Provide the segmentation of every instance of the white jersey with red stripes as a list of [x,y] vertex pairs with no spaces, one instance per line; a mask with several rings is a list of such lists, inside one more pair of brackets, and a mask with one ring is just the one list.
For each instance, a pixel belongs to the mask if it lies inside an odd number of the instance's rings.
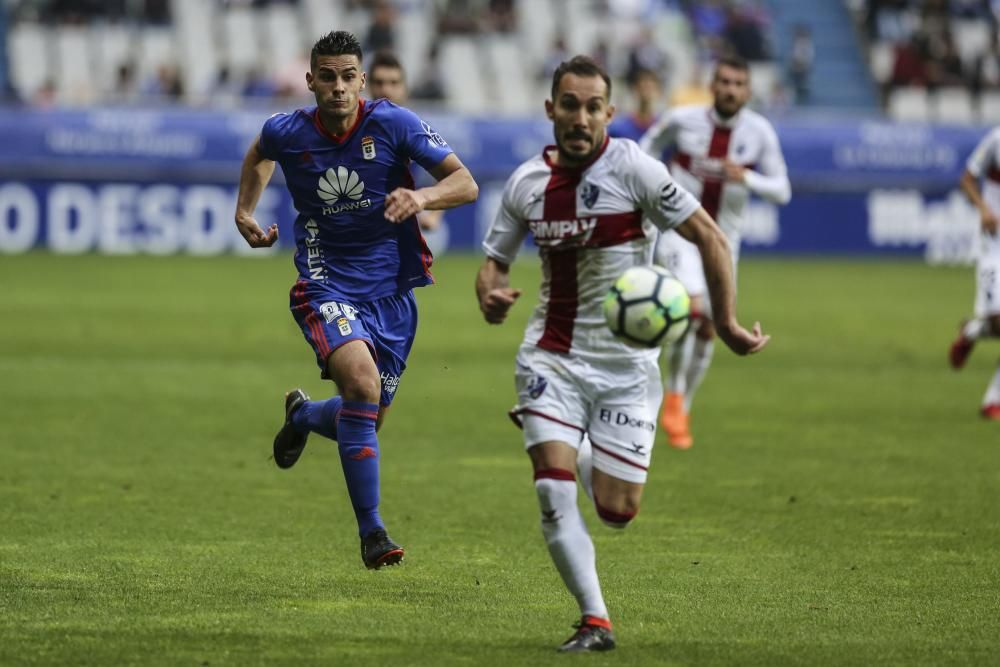
[[[730,240],[734,252],[738,249],[743,216],[748,196],[752,193],[779,204],[787,203],[791,195],[785,162],[776,133],[768,119],[745,107],[728,119],[721,118],[713,108],[699,105],[679,107],[663,115],[640,140],[641,147],[650,154],[660,157],[665,151],[672,151],[670,170],[677,182],[699,199],[703,207],[719,224]],[[725,180],[722,161],[726,158],[746,168],[744,184]]]
[[[981,191],[984,202],[994,214],[1000,217],[1000,126],[991,131],[976,147],[967,162],[966,167],[971,174],[977,178],[982,179]],[[1000,234],[992,235],[983,232],[981,236],[981,241],[978,255],[980,263],[1000,264]]]
[[660,350],[639,350],[612,336],[602,313],[602,301],[610,286],[629,267],[651,264],[654,229],[671,229],[689,218],[700,207],[696,199],[674,182],[664,164],[644,153],[635,142],[627,139],[607,138],[595,158],[579,168],[560,167],[550,162],[555,146],[547,147],[543,154],[522,164],[507,181],[498,213],[482,245],[488,256],[504,264],[512,263],[529,232],[540,249],[543,272],[540,301],[527,326],[524,343],[554,352],[579,354],[591,358],[631,356],[656,356]]

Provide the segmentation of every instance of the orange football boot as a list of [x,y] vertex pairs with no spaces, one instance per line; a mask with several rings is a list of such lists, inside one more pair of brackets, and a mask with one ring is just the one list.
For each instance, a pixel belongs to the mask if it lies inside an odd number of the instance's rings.
[[689,417],[684,408],[684,395],[678,392],[669,392],[664,399],[660,419],[660,423],[667,435],[671,446],[678,449],[689,449],[693,444],[693,439],[689,427]]

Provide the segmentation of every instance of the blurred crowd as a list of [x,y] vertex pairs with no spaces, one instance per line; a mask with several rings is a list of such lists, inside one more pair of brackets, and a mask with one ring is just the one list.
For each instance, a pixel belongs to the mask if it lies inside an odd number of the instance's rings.
[[858,0],[854,5],[865,35],[874,50],[884,50],[887,55],[883,73],[875,72],[888,93],[893,89],[903,87],[920,87],[933,91],[941,88],[964,87],[977,95],[986,90],[1000,89],[1000,43],[997,38],[997,27],[1000,14],[1000,0]]
[[[751,62],[765,62],[773,59],[772,21],[762,0],[548,0],[560,12],[578,11],[583,6],[601,23],[624,19],[634,21],[638,28],[626,37],[626,44],[611,42],[621,37],[609,28],[595,39],[591,55],[604,64],[615,78],[632,83],[638,72],[653,73],[667,89],[699,84],[699,76],[710,68],[704,65],[722,55],[738,55]],[[433,12],[435,35],[429,39],[423,63],[404,63],[408,71],[419,73],[410,83],[411,98],[432,102],[445,100],[447,87],[439,47],[442,37],[512,35],[523,29],[524,22],[518,12],[534,11],[533,0],[336,0],[338,10],[351,19],[347,27],[357,33],[366,52],[397,51],[408,13],[416,10]],[[276,100],[304,94],[303,72],[307,66],[308,45],[302,44],[302,54],[294,61],[273,67],[266,63],[236,65],[221,59],[213,84],[201,91],[187,90],[188,82],[179,60],[158,63],[155,67],[140,68],[134,57],[115,64],[108,90],[93,91],[89,101],[128,103],[157,100],[215,104]],[[8,27],[26,22],[50,26],[122,25],[171,27],[171,0],[15,0],[9,2]],[[568,37],[559,21],[532,78],[543,83],[561,61],[571,56]],[[654,27],[665,14],[686,23],[686,47],[692,54],[679,64]],[[219,13],[234,8],[264,10],[279,5],[300,8],[309,0],[207,0]],[[31,91],[10,90],[23,101],[43,105],[60,101],[55,82],[48,80]],[[811,61],[811,50],[804,61]]]

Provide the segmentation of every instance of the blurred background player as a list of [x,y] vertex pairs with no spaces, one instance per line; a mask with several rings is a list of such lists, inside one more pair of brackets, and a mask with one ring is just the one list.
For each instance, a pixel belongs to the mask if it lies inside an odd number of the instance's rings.
[[[740,232],[748,197],[753,194],[778,204],[785,204],[790,200],[791,190],[785,162],[777,136],[770,122],[760,114],[745,107],[751,95],[748,66],[742,59],[730,57],[718,60],[711,85],[713,105],[679,107],[663,115],[641,140],[642,149],[659,158],[666,150],[671,152],[671,172],[679,184],[696,196],[710,216],[717,221],[729,241],[735,277],[740,247]],[[685,449],[694,444],[688,421],[694,395],[709,367],[713,352],[715,335],[702,260],[695,246],[672,230],[660,235],[654,261],[675,273],[691,295],[693,313],[701,315],[693,321],[691,330],[668,351],[668,370],[665,395],[660,421],[673,447]]]
[[[976,147],[969,159],[960,181],[961,188],[979,211],[981,228],[980,243],[976,268],[976,293],[974,317],[962,324],[958,337],[952,344],[949,355],[951,364],[956,370],[963,367],[976,341],[981,338],[1000,336],[1000,231],[998,227],[998,214],[1000,210],[1000,128],[995,128]],[[1000,366],[999,364],[982,400],[981,414],[984,418],[1000,421]]]
[[[298,216],[294,225],[298,279],[290,291],[290,310],[315,353],[322,377],[335,381],[340,395],[324,401],[313,401],[299,388],[285,396],[284,424],[274,439],[274,459],[279,468],[291,468],[299,458],[312,431],[337,441],[346,482],[359,527],[362,561],[370,570],[401,561],[404,551],[390,539],[379,513],[379,445],[376,432],[396,392],[415,335],[417,314],[413,288],[432,283],[430,256],[422,242],[414,215],[426,208],[453,207],[476,200],[478,188],[471,175],[441,137],[412,112],[380,100],[368,102],[358,97],[365,84],[361,46],[352,34],[340,30],[322,37],[313,45],[307,83],[316,98],[316,106],[271,116],[247,151],[241,173],[236,215],[236,226],[251,247],[271,247],[279,238],[276,224],[264,232],[252,215],[277,162],[281,164]],[[435,186],[414,190],[406,167],[412,159],[438,180]]]
[[660,104],[663,94],[662,82],[659,77],[654,71],[647,69],[637,69],[632,76],[630,87],[634,104],[634,108],[631,112],[618,114],[609,126],[608,132],[612,137],[627,138],[638,142],[658,118]]
[[555,69],[546,112],[552,122],[556,144],[519,166],[507,181],[497,215],[482,244],[487,256],[475,282],[480,307],[487,322],[499,325],[522,292],[509,286],[509,269],[529,232],[540,249],[544,278],[540,289],[541,301],[529,321],[516,360],[515,381],[519,402],[510,415],[522,427],[525,446],[532,462],[543,535],[557,569],[579,605],[581,616],[576,633],[559,647],[564,652],[612,650],[616,644],[597,575],[595,550],[577,503],[576,470],[602,521],[622,530],[637,514],[654,443],[656,415],[662,394],[656,350],[640,350],[612,336],[602,313],[602,301],[611,284],[629,267],[651,264],[651,243],[646,234],[644,215],[660,229],[676,228],[702,252],[720,336],[739,355],[758,351],[768,343],[758,324],[749,332],[736,321],[732,264],[725,235],[693,197],[675,184],[663,163],[643,153],[634,142],[609,138],[606,131],[615,109],[610,103],[611,82],[605,70],[588,56],[577,56]]
[[[409,96],[405,72],[401,63],[395,55],[387,51],[379,51],[374,56],[367,70],[367,86],[371,100],[385,98],[400,106],[407,106]],[[417,215],[418,223],[433,254],[437,256],[447,243],[446,233],[442,231],[444,210],[424,210]]]

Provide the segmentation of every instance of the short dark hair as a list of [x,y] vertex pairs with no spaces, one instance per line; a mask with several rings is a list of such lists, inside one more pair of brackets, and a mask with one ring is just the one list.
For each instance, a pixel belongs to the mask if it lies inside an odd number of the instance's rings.
[[607,90],[607,100],[611,95],[611,79],[605,69],[591,57],[583,55],[576,55],[568,61],[562,62],[553,73],[551,95],[554,102],[561,79],[564,75],[569,74],[585,77],[599,76],[604,80]]
[[659,74],[652,69],[639,67],[635,69],[628,78],[628,84],[634,86],[642,79],[647,78],[654,80],[657,84],[662,86],[662,81]]
[[396,55],[389,51],[377,51],[373,57],[368,67],[369,71],[373,71],[378,68],[382,67],[399,70],[401,72],[405,71],[403,67]]
[[723,66],[746,72],[749,76],[749,66],[747,61],[738,55],[730,54],[719,58],[716,63],[716,71]]
[[360,63],[362,59],[362,51],[361,46],[357,39],[352,33],[345,31],[333,31],[321,37],[312,47],[310,61],[311,68],[315,68],[318,56],[355,55]]

